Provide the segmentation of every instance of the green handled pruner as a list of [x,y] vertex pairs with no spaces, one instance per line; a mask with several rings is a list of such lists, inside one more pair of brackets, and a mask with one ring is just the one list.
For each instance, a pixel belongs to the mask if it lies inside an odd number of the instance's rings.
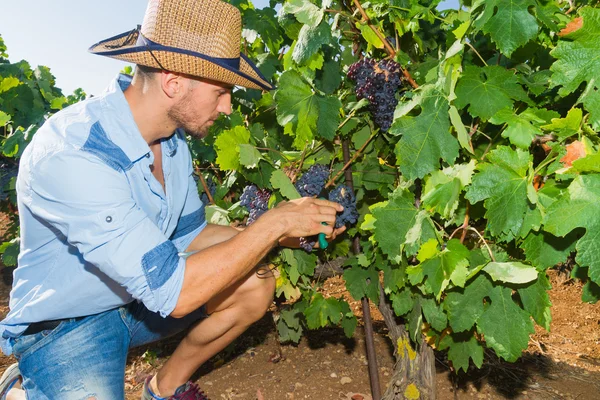
[[[329,244],[324,233],[319,233],[318,236],[318,241],[320,249],[325,249],[327,248]],[[319,199],[327,200],[328,198],[328,194],[325,188],[325,186],[321,191],[318,196]],[[327,225],[326,221],[321,223],[323,225]]]

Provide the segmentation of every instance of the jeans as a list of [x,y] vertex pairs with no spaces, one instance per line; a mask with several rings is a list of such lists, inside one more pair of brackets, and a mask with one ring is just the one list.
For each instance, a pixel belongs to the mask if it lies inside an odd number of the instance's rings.
[[126,361],[128,350],[175,334],[184,330],[206,316],[204,307],[179,319],[169,317],[163,318],[159,315],[150,311],[140,303],[134,302],[119,308],[83,318],[62,321],[55,329],[13,338],[13,352],[18,360],[23,379],[23,387],[29,400],[80,400],[94,398],[101,400],[115,400],[124,399],[124,384]]

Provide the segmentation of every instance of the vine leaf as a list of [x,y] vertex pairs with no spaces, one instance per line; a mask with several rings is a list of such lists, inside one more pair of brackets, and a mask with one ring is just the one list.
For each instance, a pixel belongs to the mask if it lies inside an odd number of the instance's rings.
[[343,277],[346,283],[346,286],[349,292],[354,299],[358,300],[366,296],[376,304],[379,302],[379,289],[378,285],[379,279],[379,275],[375,268],[371,266],[370,268],[366,269],[356,265],[344,270]]
[[512,108],[515,100],[531,103],[522,87],[518,82],[517,76],[511,71],[499,66],[488,66],[481,68],[474,66],[467,66],[461,78],[458,82],[455,92],[458,97],[455,101],[456,107],[463,108],[470,104],[468,111],[473,116],[488,120],[498,112],[504,108]]
[[567,258],[571,252],[575,250],[575,246],[577,238],[576,231],[570,233],[564,238],[559,238],[547,232],[530,232],[520,246],[525,251],[526,259],[541,270],[545,270],[558,264],[566,262]]
[[576,260],[581,267],[589,267],[589,276],[592,281],[600,284],[600,175],[582,175],[575,178],[561,197],[548,208],[544,222],[544,229],[554,235],[563,237],[576,228],[586,228],[586,233],[576,244],[577,253]]
[[537,3],[533,0],[489,0],[485,2],[485,10],[479,19],[475,22],[475,26],[480,29],[482,28],[484,33],[489,33],[493,41],[495,42],[502,53],[509,57],[518,48],[522,46],[537,36],[539,26],[535,17],[529,12],[529,8]]
[[530,314],[518,306],[512,299],[512,288],[497,286],[485,295],[491,299],[491,305],[487,307],[481,316],[477,321],[477,329],[480,334],[483,334],[487,345],[495,350],[496,354],[500,357],[510,362],[516,361],[521,355],[523,350],[527,348],[529,341],[529,335],[535,332]]
[[521,284],[530,282],[537,279],[538,275],[538,271],[534,267],[518,262],[490,262],[482,269],[489,274],[492,279],[497,282],[512,283]]
[[298,72],[291,70],[282,74],[279,80],[279,89],[274,96],[277,104],[277,120],[281,126],[291,125],[296,134],[294,145],[299,149],[303,149],[307,143],[314,139],[318,135],[328,140],[332,140],[340,121],[339,109],[343,106],[337,97],[323,96],[314,92],[310,85],[304,81]]
[[427,89],[422,93],[421,114],[416,117],[405,116],[396,120],[390,129],[389,134],[402,135],[396,146],[397,163],[404,176],[409,179],[421,178],[440,167],[440,158],[452,165],[458,155],[459,145],[457,139],[450,134],[449,105],[445,97],[435,90]]
[[449,323],[454,332],[460,332],[470,330],[483,313],[484,309],[483,299],[488,296],[493,287],[489,278],[484,274],[479,274],[476,278],[469,283],[462,291],[450,291],[443,303],[448,315]]
[[561,141],[572,136],[577,134],[580,130],[581,122],[582,124],[583,114],[581,108],[573,108],[568,111],[566,118],[552,118],[551,123],[541,126],[542,129],[546,131],[550,131],[554,132]]
[[505,146],[500,146],[487,155],[489,162],[478,165],[478,172],[473,178],[473,182],[467,191],[466,197],[472,204],[484,200],[486,211],[485,216],[488,220],[487,229],[492,235],[497,236],[503,235],[506,240],[510,240],[519,234],[523,227],[525,215],[530,207],[528,199],[528,184],[527,174],[532,162],[530,154],[520,149],[514,150]]
[[326,299],[318,292],[314,297],[309,305],[304,312],[309,329],[316,329],[324,327],[328,325],[329,321],[334,324],[338,324],[342,318],[342,307],[339,301],[335,298],[331,297]]
[[220,134],[215,141],[215,146],[217,150],[217,163],[223,171],[240,169],[240,149],[239,145],[248,144],[250,143],[250,132],[243,126],[235,126],[235,127]]
[[398,190],[391,195],[389,201],[374,205],[370,209],[374,218],[373,227],[374,233],[373,238],[378,244],[383,253],[387,255],[391,260],[399,260],[403,249],[408,245],[417,249],[420,247],[420,243],[436,236],[425,220],[425,215],[418,212],[414,204],[414,196],[409,191]]
[[331,27],[325,21],[319,25],[315,27],[308,25],[304,25],[300,30],[297,42],[292,54],[292,58],[297,64],[302,65],[308,61],[322,46],[332,42]]
[[272,185],[274,189],[279,189],[282,195],[286,198],[290,200],[297,199],[301,197],[300,195],[288,177],[283,170],[275,170],[272,175],[270,180]]
[[300,23],[315,27],[323,20],[324,11],[312,3],[308,0],[290,0],[285,2],[281,10],[281,14],[293,14]]
[[580,10],[581,19],[583,23],[579,29],[575,28],[561,36],[565,40],[560,40],[555,48],[550,54],[558,60],[550,68],[553,73],[551,80],[551,87],[561,86],[558,94],[565,96],[576,91],[583,82],[587,82],[588,87],[580,99],[591,114],[591,122],[595,129],[600,129],[600,71],[600,42],[597,35],[600,30],[600,9],[585,7]]
[[548,122],[553,117],[559,117],[560,115],[553,111],[550,115],[547,110],[542,110],[534,108],[529,108],[517,115],[513,109],[506,108],[501,110],[490,119],[490,122],[497,125],[507,124],[507,128],[502,132],[502,137],[508,138],[512,144],[524,149],[528,149],[536,136],[542,134],[540,125]]
[[452,363],[454,367],[458,372],[462,368],[466,373],[469,366],[469,359],[472,359],[475,365],[480,369],[482,365],[484,356],[483,346],[478,342],[473,333],[461,334],[452,333],[443,337],[443,338],[440,342],[439,350],[443,350],[448,349],[448,358]]
[[[419,252],[419,260],[422,262],[417,267],[410,270],[409,275],[413,275],[412,283],[415,284],[419,283],[421,277],[428,276],[424,283],[425,287],[439,300],[442,293],[452,280],[454,284],[458,283],[452,279],[455,272],[458,269],[466,270],[469,263],[468,258],[470,254],[469,250],[456,239],[451,239],[443,250],[436,249],[434,254],[428,251],[424,256],[423,252]],[[431,239],[421,247],[427,248],[432,244],[436,244],[436,239]],[[462,273],[458,276],[463,276],[467,274]],[[463,285],[465,280],[461,280]]]
[[459,205],[459,198],[464,188],[470,184],[475,168],[475,161],[471,160],[469,164],[459,164],[452,167],[448,167],[440,171],[434,171],[426,180],[422,201],[425,208],[432,212],[436,212],[446,219],[452,218]]
[[551,290],[551,285],[545,273],[541,273],[535,282],[526,287],[517,289],[525,310],[529,312],[537,323],[548,331],[550,331],[551,314],[550,310],[551,304],[547,290]]

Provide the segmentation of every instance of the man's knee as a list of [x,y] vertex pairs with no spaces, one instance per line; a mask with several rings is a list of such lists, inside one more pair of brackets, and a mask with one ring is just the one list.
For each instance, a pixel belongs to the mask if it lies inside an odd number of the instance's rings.
[[275,289],[275,279],[272,273],[268,273],[263,275],[253,274],[244,284],[244,289],[238,301],[238,303],[251,324],[263,317],[271,305],[273,300]]

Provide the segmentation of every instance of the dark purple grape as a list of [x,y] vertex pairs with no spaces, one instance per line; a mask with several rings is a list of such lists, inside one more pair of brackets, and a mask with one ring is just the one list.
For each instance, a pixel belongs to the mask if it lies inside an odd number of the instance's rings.
[[251,224],[255,221],[268,210],[268,205],[271,194],[270,190],[263,189],[259,189],[254,185],[246,186],[240,198],[240,204],[248,209],[249,215],[247,225]]
[[295,185],[298,192],[302,197],[310,197],[317,196],[321,192],[325,185],[329,176],[329,170],[327,166],[319,164],[315,164],[308,169],[298,180]]
[[316,241],[311,240],[304,237],[301,237],[300,239],[299,237],[300,247],[303,249],[307,252],[311,252],[313,249],[316,243]]
[[352,225],[357,222],[359,215],[356,206],[356,199],[351,189],[345,185],[340,185],[329,193],[329,200],[340,204],[345,208],[342,212],[337,214],[336,219],[335,228],[339,228],[345,225]]
[[398,102],[395,95],[403,84],[400,65],[392,60],[383,60],[378,63],[371,59],[364,58],[350,66],[347,74],[348,78],[356,82],[356,95],[359,100],[365,98],[369,100],[369,109],[375,122],[382,131],[388,131],[393,121],[393,115]]

